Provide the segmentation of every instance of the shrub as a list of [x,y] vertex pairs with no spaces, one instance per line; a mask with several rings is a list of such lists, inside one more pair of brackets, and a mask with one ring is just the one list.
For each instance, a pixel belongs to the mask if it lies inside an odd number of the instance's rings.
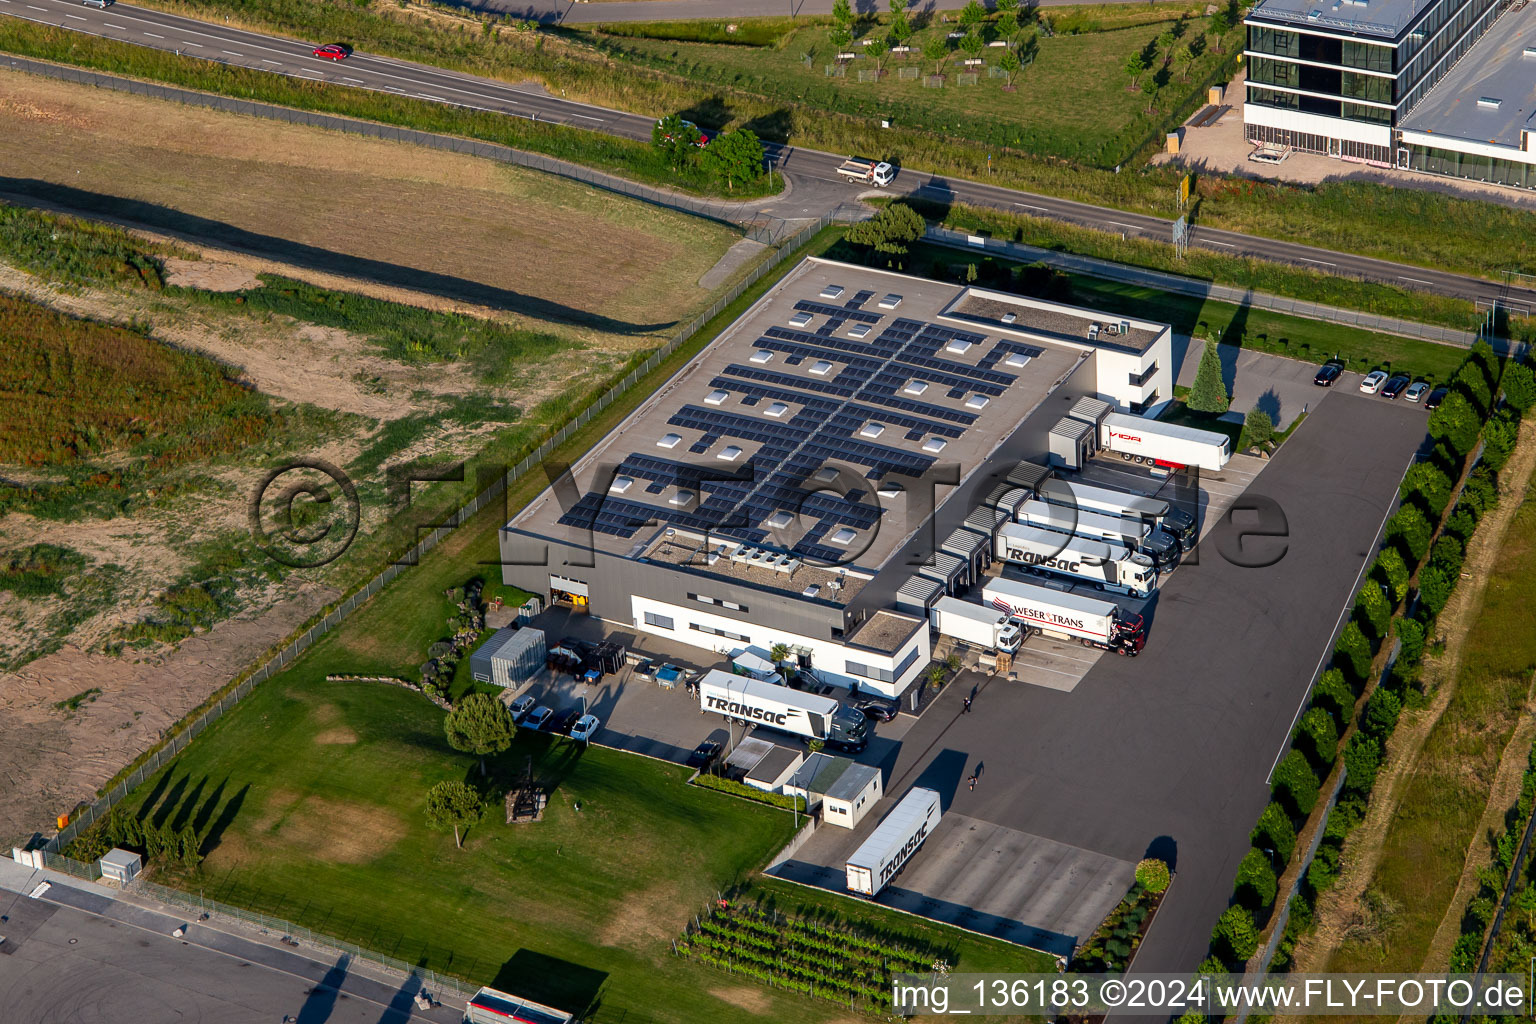
[[1272,418],[1262,410],[1255,408],[1246,414],[1239,442],[1239,449],[1265,445],[1272,440],[1275,430]]
[[1469,476],[1463,487],[1458,504],[1459,509],[1463,504],[1469,508],[1480,518],[1497,503],[1497,488],[1495,482],[1482,466],[1479,469]]
[[1419,573],[1419,592],[1422,606],[1433,615],[1438,616],[1448,602],[1455,585],[1455,577],[1447,572],[1444,568],[1436,566],[1428,566]]
[[1335,659],[1357,683],[1363,682],[1368,676],[1374,652],[1371,644],[1357,623],[1352,620],[1345,625],[1335,648]]
[[1338,732],[1333,717],[1321,708],[1314,707],[1308,710],[1301,716],[1293,742],[1321,772],[1326,769],[1337,756]]
[[1396,634],[1400,642],[1398,665],[1415,666],[1421,661],[1425,639],[1425,628],[1423,623],[1411,618],[1404,618],[1397,621]]
[[1454,483],[1442,470],[1431,461],[1420,461],[1411,466],[1400,485],[1400,493],[1405,501],[1418,500],[1430,519],[1438,519],[1448,504]]
[[1401,699],[1394,693],[1385,687],[1378,687],[1368,701],[1362,714],[1361,727],[1365,733],[1381,741],[1389,737],[1394,729],[1401,711]]
[[1473,405],[1481,414],[1486,415],[1491,406],[1492,394],[1489,379],[1483,368],[1469,362],[1458,371],[1453,380],[1453,385],[1467,395]]
[[1171,881],[1171,873],[1167,863],[1162,860],[1154,858],[1149,858],[1139,861],[1135,871],[1135,878],[1145,891],[1152,893],[1160,893],[1166,891]]
[[1263,911],[1273,905],[1278,888],[1278,881],[1268,855],[1259,849],[1251,848],[1240,863],[1234,885],[1234,894],[1239,903],[1255,911]]
[[1441,536],[1434,544],[1431,550],[1430,563],[1431,567],[1438,567],[1451,574],[1459,574],[1463,563],[1463,545],[1459,539],[1449,536]]
[[1395,547],[1386,547],[1378,554],[1374,568],[1373,577],[1387,587],[1393,603],[1399,602],[1407,596],[1411,574],[1400,552]]
[[1427,553],[1433,528],[1421,509],[1414,505],[1403,505],[1388,521],[1386,528],[1386,537],[1400,546],[1407,562],[1415,566]]
[[798,807],[801,811],[805,810],[803,797],[768,792],[724,777],[708,774],[700,774],[691,780],[691,784],[786,809]]
[[1432,436],[1445,441],[1458,456],[1464,457],[1475,447],[1481,428],[1481,418],[1469,399],[1461,391],[1453,390],[1445,398],[1441,406],[1429,415],[1428,428]]
[[1447,518],[1443,533],[1456,536],[1464,542],[1469,541],[1475,531],[1479,516],[1475,510],[1464,503],[1458,503],[1456,510]]
[[1371,637],[1377,647],[1386,636],[1390,625],[1393,609],[1391,603],[1383,592],[1381,585],[1374,580],[1368,579],[1358,594],[1355,603],[1355,617],[1370,627]]
[[1481,463],[1496,472],[1504,467],[1512,454],[1518,438],[1518,423],[1509,416],[1498,415],[1487,423],[1483,431],[1484,447]]
[[1501,383],[1505,398],[1509,406],[1522,413],[1536,404],[1536,376],[1529,363],[1512,363],[1505,369]]
[[1344,760],[1346,775],[1344,786],[1347,791],[1358,793],[1367,793],[1372,789],[1379,769],[1382,749],[1380,742],[1376,737],[1364,732],[1356,732],[1345,746]]
[[1336,725],[1342,728],[1353,716],[1355,694],[1345,680],[1343,673],[1338,668],[1329,668],[1322,673],[1314,690],[1312,698],[1313,706],[1327,711],[1332,715]]
[[1296,834],[1289,814],[1280,804],[1272,801],[1266,806],[1251,834],[1252,845],[1257,848],[1271,850],[1276,863],[1282,864],[1288,862],[1295,848]]
[[1212,933],[1212,949],[1229,966],[1240,965],[1248,960],[1257,949],[1259,936],[1251,913],[1243,906],[1231,906],[1221,915]]
[[1302,752],[1292,749],[1277,767],[1274,774],[1273,793],[1297,816],[1306,816],[1313,810],[1318,797],[1319,780]]

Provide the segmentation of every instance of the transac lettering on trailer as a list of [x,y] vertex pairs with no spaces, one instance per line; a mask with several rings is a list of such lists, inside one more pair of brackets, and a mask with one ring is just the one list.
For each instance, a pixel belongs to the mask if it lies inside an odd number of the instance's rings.
[[729,716],[783,726],[789,722],[790,712],[781,712],[728,700],[728,699],[706,694],[704,699],[708,708]]
[[1009,548],[1009,558],[1026,564],[1035,564],[1075,574],[1082,572],[1083,563],[1079,561],[1060,559],[1054,556],[1042,555],[1031,551]]
[[928,831],[928,827],[926,821],[920,825],[918,830],[886,865],[881,870],[880,887],[884,886],[895,873],[925,839]]

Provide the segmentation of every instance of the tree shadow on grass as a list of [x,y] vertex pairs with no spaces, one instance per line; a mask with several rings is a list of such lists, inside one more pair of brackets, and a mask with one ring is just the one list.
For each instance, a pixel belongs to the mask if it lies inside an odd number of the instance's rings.
[[183,775],[173,783],[158,807],[145,804],[146,819],[152,822],[155,828],[163,828],[169,821],[175,809],[179,804],[189,781],[189,776]]
[[220,845],[224,833],[235,820],[250,789],[250,785],[246,784],[224,804],[202,841],[200,851],[205,857]]

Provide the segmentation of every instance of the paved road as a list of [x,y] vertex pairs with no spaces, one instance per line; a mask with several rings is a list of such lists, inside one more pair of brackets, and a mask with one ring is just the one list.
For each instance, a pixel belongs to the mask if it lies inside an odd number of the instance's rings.
[[412,1003],[418,982],[388,983],[358,974],[330,956],[315,959],[193,923],[182,940],[170,934],[182,921],[101,895],[89,883],[55,883],[41,898],[31,899],[15,890],[31,891],[35,881],[22,886],[9,881],[0,890],[0,1019],[25,1024],[146,1024],[163,1021],[233,1024],[274,1024],[293,1015],[303,1024],[397,1024],[458,1022],[462,1012],[446,1007],[420,1012]]
[[[340,64],[313,58],[311,44],[121,4],[102,10],[84,7],[74,0],[0,0],[0,12],[92,34],[297,77],[557,122],[634,139],[649,139],[653,118],[580,103],[549,95],[536,85],[508,83],[359,52]],[[1512,289],[1481,279],[1212,228],[1197,228],[1193,243],[1232,255],[1246,255],[1357,276],[1486,303],[1497,299],[1536,309],[1536,290]],[[975,182],[908,171],[900,175],[892,191],[940,201],[955,200],[1040,216],[1133,236],[1168,240],[1172,224],[1163,218],[1127,212]],[[792,186],[787,196],[765,201],[760,209],[784,218],[818,217],[851,198],[857,189],[835,174],[842,155],[770,144],[769,157]]]

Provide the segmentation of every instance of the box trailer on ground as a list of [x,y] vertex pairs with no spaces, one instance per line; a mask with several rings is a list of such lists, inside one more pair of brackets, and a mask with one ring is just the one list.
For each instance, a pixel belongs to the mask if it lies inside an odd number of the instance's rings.
[[1031,632],[1074,641],[1087,646],[1110,650],[1128,656],[1138,655],[1145,645],[1145,626],[1141,615],[1125,613],[1112,601],[1064,592],[1026,582],[1000,577],[988,581],[983,590],[983,600],[1006,614]]
[[1166,500],[1065,480],[1057,478],[1043,481],[1035,492],[1039,500],[1085,511],[1140,519],[1156,524],[1178,540],[1185,551],[1191,549],[1196,539],[1196,519],[1190,513]]
[[837,168],[837,173],[844,178],[861,183],[884,187],[893,182],[897,170],[890,163],[854,157],[850,157]]
[[942,597],[934,604],[930,614],[932,623],[939,633],[984,650],[1014,653],[1022,640],[1022,630],[1010,622],[1008,616],[991,607],[951,597]]
[[1019,523],[1005,523],[1000,526],[996,539],[996,554],[999,559],[1022,565],[1035,572],[1065,576],[1078,581],[1090,582],[1099,588],[1144,597],[1156,589],[1158,572],[1151,558],[1120,545],[1061,533]]
[[880,892],[937,827],[942,815],[940,794],[932,789],[914,787],[880,823],[866,841],[846,861],[846,884],[850,892],[872,898]]
[[463,1021],[467,1024],[507,1024],[514,1021],[523,1024],[569,1024],[575,1019],[572,1014],[536,1002],[483,986],[467,1003]]
[[1148,523],[1141,519],[1090,511],[1033,499],[1020,506],[1016,514],[1017,521],[1055,531],[1117,543],[1150,556],[1160,570],[1176,562],[1180,551],[1178,540],[1152,523]]
[[831,698],[733,674],[712,668],[699,680],[700,710],[810,739],[820,740],[837,749],[860,751],[867,743],[870,724],[862,713]]
[[[1193,466],[1209,471],[1220,471],[1231,458],[1231,440],[1228,435],[1112,411],[1106,402],[1084,398],[1073,406],[1067,418],[1093,424],[1099,449],[1119,454],[1126,461],[1175,469]],[[1065,457],[1053,448],[1052,455],[1056,461]],[[1082,468],[1063,462],[1071,468]],[[1064,432],[1068,429],[1058,424]]]

